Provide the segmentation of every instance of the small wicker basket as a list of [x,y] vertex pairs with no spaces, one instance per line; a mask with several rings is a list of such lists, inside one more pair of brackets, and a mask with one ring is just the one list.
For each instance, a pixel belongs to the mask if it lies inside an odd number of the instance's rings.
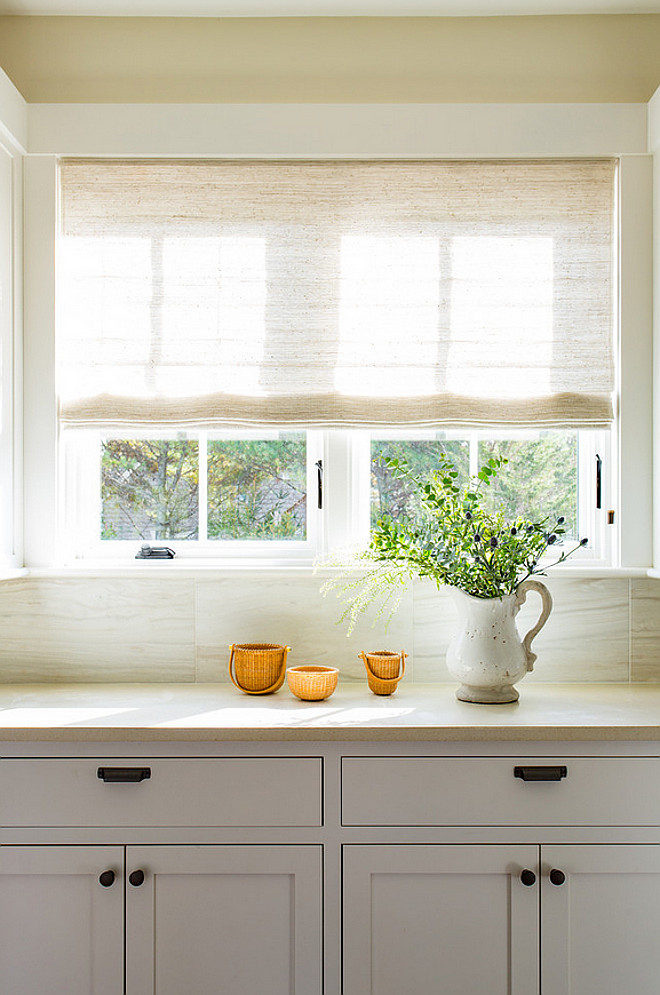
[[377,651],[369,654],[363,651],[357,655],[363,660],[367,673],[368,686],[373,693],[379,695],[389,695],[395,692],[397,687],[405,672],[405,661],[407,654],[403,651],[396,653],[389,651]]
[[337,686],[339,670],[337,668],[318,666],[300,666],[291,668],[286,671],[287,681],[291,692],[301,700],[314,701],[322,700],[330,696]]
[[277,644],[232,644],[230,648],[229,675],[235,686],[247,694],[268,694],[279,690],[284,682],[285,676],[287,654],[291,648]]

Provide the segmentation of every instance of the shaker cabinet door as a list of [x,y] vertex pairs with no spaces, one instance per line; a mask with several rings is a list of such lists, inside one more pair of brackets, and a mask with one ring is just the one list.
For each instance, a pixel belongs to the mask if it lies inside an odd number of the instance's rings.
[[[538,846],[437,845],[346,845],[344,849],[344,995],[399,995],[403,992],[419,993],[446,992],[455,995],[533,995],[539,991],[539,917]],[[537,878],[530,886],[522,883],[520,874],[526,868]]]
[[99,846],[24,846],[2,845],[0,849],[0,990],[6,995],[123,995],[123,848]]
[[632,995],[657,995],[660,988],[660,845],[654,844],[576,845],[543,845],[542,850],[542,995],[619,995],[628,991]]
[[247,846],[220,845],[134,846],[127,847],[127,995],[220,995],[319,995],[321,988],[321,848],[315,845]]

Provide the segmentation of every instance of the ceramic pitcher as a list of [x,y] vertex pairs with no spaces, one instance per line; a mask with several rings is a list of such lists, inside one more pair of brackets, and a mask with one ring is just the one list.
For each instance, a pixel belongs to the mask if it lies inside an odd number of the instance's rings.
[[[458,611],[458,628],[447,652],[447,668],[462,683],[455,695],[461,700],[479,703],[504,703],[518,700],[519,694],[513,685],[532,669],[537,655],[531,651],[531,642],[546,622],[552,609],[552,598],[545,585],[535,580],[527,580],[519,585],[515,593],[501,598],[479,598],[471,596],[456,588],[450,589]],[[516,624],[516,617],[525,601],[529,591],[536,591],[542,598],[542,609],[539,619],[521,641]]]

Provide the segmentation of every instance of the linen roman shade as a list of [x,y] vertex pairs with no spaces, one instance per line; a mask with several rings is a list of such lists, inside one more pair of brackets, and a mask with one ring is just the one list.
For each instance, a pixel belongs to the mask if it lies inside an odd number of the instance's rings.
[[612,420],[615,259],[615,160],[457,161],[144,161],[64,160],[61,165],[61,220],[57,262],[57,371],[62,422],[104,428],[156,425],[227,427],[538,426],[599,427]]

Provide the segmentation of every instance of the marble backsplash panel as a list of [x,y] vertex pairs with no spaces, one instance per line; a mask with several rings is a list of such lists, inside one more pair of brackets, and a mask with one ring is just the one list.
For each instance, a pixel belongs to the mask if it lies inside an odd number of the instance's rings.
[[195,680],[194,589],[192,582],[173,578],[164,583],[154,578],[118,579],[77,578],[57,579],[28,577],[0,584],[0,679],[4,682],[117,682],[160,681],[187,682]]
[[[291,664],[315,663],[339,666],[343,680],[364,681],[364,669],[356,654],[362,649],[405,649],[409,654],[407,679],[421,682],[451,682],[443,658],[455,624],[455,611],[447,591],[438,592],[432,584],[418,582],[405,592],[400,609],[386,631],[383,620],[362,619],[349,640],[344,625],[336,625],[341,609],[336,597],[321,598],[319,577],[277,573],[156,577],[59,578],[29,577],[0,583],[0,682],[189,682],[226,681],[230,642],[280,642],[292,645]],[[528,680],[594,682],[660,681],[660,581],[641,578],[550,577],[546,580],[555,600],[552,616],[533,644],[539,659]],[[519,616],[519,630],[524,633],[538,617],[539,600],[531,593]]]
[[652,579],[635,580],[633,588],[634,595],[631,599],[631,680],[635,682],[660,682],[660,596],[658,591],[660,581]]
[[315,578],[261,579],[248,587],[239,586],[234,579],[196,581],[196,619],[197,679],[203,681],[226,681],[230,642],[271,642],[291,645],[290,665],[314,664],[340,667],[343,680],[363,680],[365,671],[357,655],[360,650],[394,649],[410,651],[413,641],[414,608],[412,587],[405,592],[399,610],[386,630],[384,622],[372,626],[370,619],[361,618],[350,639],[346,636],[347,626],[337,622],[342,607],[333,593],[324,598],[319,594],[320,581]]
[[[538,657],[534,671],[524,679],[544,681],[629,681],[629,582],[627,578],[589,580],[564,578],[559,579],[543,578],[553,597],[553,610],[545,626],[534,640],[533,649]],[[438,592],[433,584],[419,584],[415,592],[413,649],[416,679],[421,682],[438,681],[455,681],[446,670],[444,656],[456,624],[456,614],[451,597],[446,591]],[[517,618],[518,629],[522,636],[531,629],[539,615],[541,606],[539,597],[531,592]]]

